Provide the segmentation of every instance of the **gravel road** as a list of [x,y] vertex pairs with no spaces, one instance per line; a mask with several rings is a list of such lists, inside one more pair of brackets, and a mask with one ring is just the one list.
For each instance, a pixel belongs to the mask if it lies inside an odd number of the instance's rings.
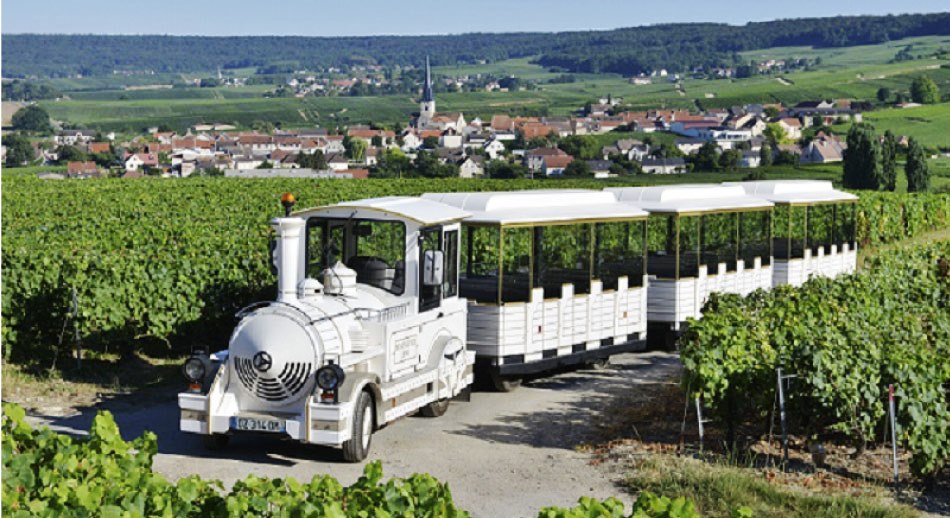
[[[612,398],[624,391],[636,390],[637,385],[670,379],[680,367],[675,354],[653,352],[615,356],[607,369],[568,372],[531,381],[512,393],[473,392],[470,402],[453,402],[445,416],[434,419],[411,417],[393,423],[373,436],[370,460],[382,460],[385,478],[425,471],[450,484],[456,504],[478,517],[508,517],[535,516],[544,505],[573,506],[581,496],[618,497],[629,506],[632,498],[614,483],[618,475],[590,463],[591,456],[575,451],[576,444],[603,439],[597,433],[597,425],[604,416],[599,412]],[[201,447],[199,438],[178,432],[178,413],[173,393],[166,400],[140,408],[125,400],[104,405],[112,410],[125,437],[131,439],[150,429],[159,435],[159,449],[154,469],[172,479],[192,474],[219,479],[228,485],[248,474],[271,477],[293,477],[304,480],[326,472],[346,484],[354,483],[364,466],[340,462],[337,450],[282,441],[270,436],[237,436],[223,452],[208,453]],[[63,432],[85,433],[95,412],[94,408],[66,417],[33,416],[33,421],[46,423]]]

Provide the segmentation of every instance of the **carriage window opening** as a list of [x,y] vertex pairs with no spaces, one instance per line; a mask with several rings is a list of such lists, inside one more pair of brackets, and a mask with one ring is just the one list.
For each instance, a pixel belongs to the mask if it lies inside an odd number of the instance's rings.
[[697,277],[702,254],[700,241],[701,225],[701,216],[682,216],[678,218],[679,229],[678,242],[679,247],[678,252],[678,264],[679,270],[677,278]]
[[349,232],[354,242],[354,254],[346,259],[345,264],[357,272],[357,282],[368,284],[396,294],[402,294],[405,286],[405,254],[406,232],[404,223],[393,221],[385,221],[363,220],[363,221],[348,221]]
[[647,221],[647,251],[648,255],[647,266],[647,271],[650,275],[654,275],[658,278],[672,279],[676,277],[677,252],[676,233],[676,216],[650,216]]
[[443,287],[443,297],[452,297],[458,295],[458,266],[459,262],[458,249],[458,237],[459,233],[456,229],[444,233],[444,259],[445,263],[444,268]]
[[808,245],[811,250],[813,255],[817,255],[822,248],[825,254],[830,254],[831,250],[831,245],[834,240],[835,205],[829,204],[808,207],[808,227],[807,231],[808,241]]
[[770,264],[770,227],[771,211],[752,211],[739,213],[739,258],[743,260],[745,269],[754,267],[755,258],[759,257],[763,266]]
[[306,242],[307,252],[307,277],[321,279],[323,270],[340,261],[357,272],[357,282],[374,286],[396,294],[402,294],[405,286],[405,226],[402,222],[346,219],[312,218],[308,221]]
[[772,232],[773,250],[773,258],[780,259],[786,260],[790,258],[790,236],[789,232],[791,208],[789,205],[776,205],[773,210]]
[[459,294],[468,299],[484,303],[499,303],[499,295],[500,231],[498,227],[464,226],[462,233],[462,265],[460,273],[460,285]]
[[532,228],[503,228],[501,232],[503,253],[501,298],[502,302],[526,302],[530,299],[531,283],[531,264],[532,238]]
[[602,281],[604,290],[618,289],[618,279],[622,276],[628,276],[628,286],[642,286],[644,270],[644,221],[629,221],[629,222],[599,223],[595,225],[594,268],[594,277]]
[[706,265],[708,274],[717,274],[720,263],[725,263],[727,271],[735,271],[737,267],[738,249],[738,213],[732,212],[723,213],[707,214],[700,217],[700,247],[699,264]]
[[534,275],[534,287],[543,287],[545,298],[560,298],[562,284],[573,284],[575,294],[585,294],[590,292],[592,241],[592,226],[587,224],[536,227],[541,232],[535,232],[535,239],[541,244],[535,248],[538,252],[535,260]]
[[834,243],[838,245],[839,252],[842,249],[843,245],[847,243],[851,245],[852,249],[855,239],[855,222],[856,204],[852,203],[848,204],[840,204],[835,206]]
[[787,234],[789,246],[789,258],[803,258],[805,249],[809,238],[807,232],[807,207],[803,206],[791,206],[789,214],[789,225]]

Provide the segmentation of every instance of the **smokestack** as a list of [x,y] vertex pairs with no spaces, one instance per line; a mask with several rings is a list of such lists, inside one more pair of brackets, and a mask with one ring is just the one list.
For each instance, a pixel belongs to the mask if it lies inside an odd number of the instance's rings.
[[304,273],[301,267],[301,239],[305,221],[299,218],[275,218],[270,222],[276,232],[277,237],[276,256],[278,268],[278,293],[277,300],[283,302],[293,301],[297,299],[297,287],[304,277]]

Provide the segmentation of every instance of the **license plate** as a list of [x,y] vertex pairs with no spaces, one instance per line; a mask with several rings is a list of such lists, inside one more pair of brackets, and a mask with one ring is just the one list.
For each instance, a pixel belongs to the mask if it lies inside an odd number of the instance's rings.
[[255,418],[233,417],[231,421],[231,428],[246,431],[255,431],[281,433],[285,431],[285,425],[284,421]]

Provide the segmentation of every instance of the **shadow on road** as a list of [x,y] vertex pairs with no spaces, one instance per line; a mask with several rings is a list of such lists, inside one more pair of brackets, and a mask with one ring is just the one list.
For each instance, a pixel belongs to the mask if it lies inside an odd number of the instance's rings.
[[[488,423],[464,425],[463,429],[446,432],[496,443],[524,445],[542,448],[575,449],[578,445],[604,439],[602,432],[604,421],[611,419],[605,412],[617,395],[636,390],[638,385],[669,381],[670,376],[679,370],[679,358],[671,354],[649,354],[645,355],[626,355],[604,370],[583,370],[567,371],[555,376],[535,379],[527,382],[521,390],[572,391],[576,393],[550,408],[499,417]],[[517,390],[506,396],[515,398],[519,396]]]

